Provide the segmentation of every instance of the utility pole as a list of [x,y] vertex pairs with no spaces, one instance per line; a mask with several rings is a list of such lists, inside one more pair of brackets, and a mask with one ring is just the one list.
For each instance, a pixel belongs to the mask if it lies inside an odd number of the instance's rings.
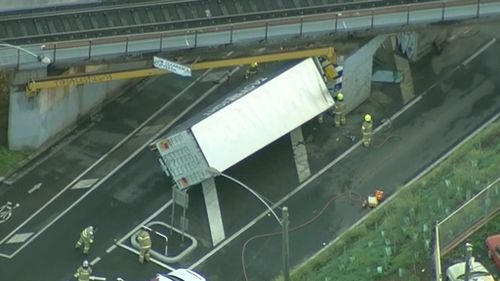
[[290,281],[289,252],[289,238],[288,240],[289,216],[288,209],[285,205],[282,209],[282,216],[281,220],[271,207],[259,194],[242,182],[234,178],[215,169],[216,168],[209,167],[207,171],[214,176],[221,176],[226,178],[236,183],[248,191],[258,199],[269,211],[280,225],[282,228],[282,261],[284,281]]
[[473,245],[469,243],[466,243],[465,246],[465,276],[464,281],[468,281],[470,280],[471,264],[470,265],[471,260]]
[[289,216],[288,209],[285,205],[282,209],[282,218],[281,222],[282,228],[282,247],[283,269],[284,281],[290,281],[289,255],[289,236],[288,238],[289,230]]

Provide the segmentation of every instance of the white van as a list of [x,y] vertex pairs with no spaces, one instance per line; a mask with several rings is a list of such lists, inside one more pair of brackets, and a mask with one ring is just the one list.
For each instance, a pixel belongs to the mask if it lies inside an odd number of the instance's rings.
[[[481,281],[495,281],[493,277],[484,266],[480,263],[475,261],[474,258],[471,258],[470,279],[468,280]],[[465,262],[461,262],[453,265],[448,268],[446,272],[447,280],[450,281],[463,281],[465,278]]]
[[163,274],[158,274],[150,281],[206,281],[206,279],[197,273],[191,270],[187,269],[177,269],[165,275]]

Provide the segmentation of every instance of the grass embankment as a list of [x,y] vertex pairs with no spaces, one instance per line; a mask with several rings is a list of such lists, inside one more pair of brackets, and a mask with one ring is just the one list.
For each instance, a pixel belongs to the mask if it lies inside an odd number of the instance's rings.
[[[430,269],[432,248],[431,241],[433,223],[444,218],[455,209],[481,190],[491,181],[500,176],[500,122],[498,121],[489,126],[456,151],[447,159],[419,180],[398,193],[397,197],[375,209],[365,221],[348,232],[339,240],[313,259],[294,269],[291,280],[314,281],[340,280],[344,281],[375,280],[432,280]],[[420,271],[424,265],[428,269],[424,272]]]
[[24,151],[11,151],[4,147],[0,147],[0,177],[3,176],[8,172],[15,169],[19,166],[21,161],[28,157],[29,153],[30,152]]

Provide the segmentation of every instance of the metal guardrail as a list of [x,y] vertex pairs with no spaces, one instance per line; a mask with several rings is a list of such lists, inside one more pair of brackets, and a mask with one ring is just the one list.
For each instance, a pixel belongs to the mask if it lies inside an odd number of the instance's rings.
[[140,3],[113,5],[56,12],[28,15],[8,16],[0,18],[0,40],[15,44],[20,44],[104,37],[127,34],[156,32],[157,31],[200,27],[284,17],[307,15],[328,12],[341,12],[347,10],[381,7],[389,5],[396,5],[413,0],[353,0],[349,1],[327,0],[278,1],[260,0],[243,1],[225,0],[184,0],[174,2],[152,1]]
[[[500,15],[500,2],[495,0],[444,0],[385,7],[344,11],[337,13],[327,13],[236,23],[224,24],[212,26],[123,36],[117,36],[88,40],[79,40],[46,44],[43,48],[45,55],[51,56],[52,61],[69,60],[89,60],[101,58],[107,56],[128,56],[135,53],[156,52],[178,49],[187,49],[201,47],[272,39],[281,36],[295,36],[299,37],[314,33],[342,33],[363,30],[372,30],[391,27],[399,27],[462,20],[485,18],[495,15]],[[4,59],[10,65],[18,66],[28,63],[11,51],[9,55],[0,53],[0,65]],[[28,46],[35,49],[40,46]]]
[[441,281],[444,277],[442,271],[441,257],[451,251],[473,233],[489,221],[500,213],[500,177],[492,182],[465,203],[442,220],[436,224],[435,228],[434,251],[433,255],[435,274],[435,281]]

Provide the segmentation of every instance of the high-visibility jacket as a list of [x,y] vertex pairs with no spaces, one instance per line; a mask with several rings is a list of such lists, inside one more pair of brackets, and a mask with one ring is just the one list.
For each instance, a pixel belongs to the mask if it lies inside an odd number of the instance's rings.
[[342,101],[335,101],[334,108],[334,114],[345,114],[346,108],[346,106],[344,102]]
[[140,231],[137,237],[137,240],[141,249],[150,249],[152,244],[151,239],[149,233],[145,231]]
[[90,280],[90,274],[92,273],[92,269],[89,267],[83,268],[85,267],[81,266],[77,269],[77,271],[74,276],[74,277],[78,278],[79,281],[86,281]]
[[93,231],[89,228],[91,227],[88,227],[84,229],[81,234],[82,238],[90,243],[93,243],[94,236]]
[[368,122],[364,121],[362,127],[362,133],[367,135],[371,135],[372,131],[372,122]]

